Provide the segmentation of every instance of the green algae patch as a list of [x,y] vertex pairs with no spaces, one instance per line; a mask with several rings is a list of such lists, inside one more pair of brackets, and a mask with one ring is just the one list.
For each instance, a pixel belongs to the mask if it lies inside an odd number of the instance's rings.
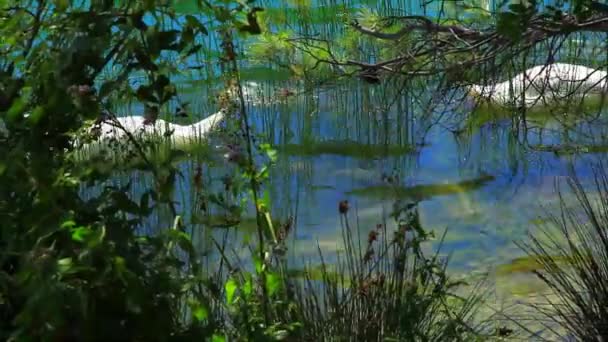
[[508,297],[512,296],[519,297],[524,297],[548,291],[547,285],[542,282],[539,278],[532,274],[523,274],[516,276],[513,274],[509,274],[496,279],[496,283],[497,290],[502,292],[504,296]]
[[590,145],[568,144],[560,144],[556,145],[533,145],[529,147],[535,151],[547,152],[551,152],[557,155],[573,155],[577,154],[598,153],[604,153],[608,152],[608,145],[600,144],[602,145]]
[[349,195],[364,197],[385,199],[390,198],[410,198],[416,200],[424,200],[439,196],[450,195],[472,191],[483,187],[496,178],[490,175],[484,175],[480,177],[455,183],[418,185],[409,187],[394,186],[388,185],[382,185],[366,187],[352,190],[346,193]]
[[[608,99],[598,95],[589,95],[582,99],[578,99],[574,98],[562,103],[556,103],[544,106],[534,106],[525,110],[525,115],[526,120],[543,126],[559,118],[560,122],[574,123],[583,120],[587,117],[594,118],[608,103]],[[467,125],[472,132],[489,123],[505,120],[509,120],[514,116],[522,116],[524,113],[521,109],[508,107],[490,103],[486,101],[480,101],[472,112],[466,114],[466,119]]]
[[[548,257],[534,256],[526,256],[513,259],[511,262],[497,266],[496,273],[498,275],[506,275],[518,273],[529,273],[537,271],[543,269],[542,262],[544,257],[545,259]],[[569,262],[569,258],[564,256],[553,256],[550,261],[560,264],[566,264]]]
[[289,156],[316,156],[326,154],[344,156],[362,159],[373,159],[385,156],[399,156],[408,154],[417,151],[412,145],[402,145],[365,144],[351,140],[323,140],[325,141],[307,142],[299,144],[287,144],[277,147],[278,151]]
[[[574,114],[578,116],[585,114],[596,113],[602,109],[608,102],[608,98],[599,94],[589,94],[584,97],[572,97],[552,103],[544,105],[539,104],[525,109],[526,114],[538,119],[543,118],[548,118],[553,117],[556,113],[565,114]],[[471,114],[479,114],[483,113],[490,114],[497,114],[506,117],[515,112],[523,111],[515,106],[513,107],[495,104],[482,99]]]

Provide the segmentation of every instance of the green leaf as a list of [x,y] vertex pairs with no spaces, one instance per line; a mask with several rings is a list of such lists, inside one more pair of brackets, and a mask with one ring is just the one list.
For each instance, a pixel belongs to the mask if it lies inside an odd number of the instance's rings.
[[272,272],[268,272],[266,275],[266,287],[269,295],[271,296],[273,295],[280,289],[281,285],[281,280],[278,274]]
[[243,18],[240,13],[236,15],[237,26],[241,32],[247,32],[254,35],[260,34],[262,31],[257,19],[256,12],[263,10],[257,7],[250,10]]
[[68,9],[69,5],[69,1],[67,0],[56,0],[54,1],[55,9],[58,12],[64,12]]
[[107,81],[102,84],[99,91],[98,97],[103,99],[104,98],[113,92],[117,88],[118,84],[118,82],[111,80],[112,81]]
[[160,50],[174,50],[174,43],[177,39],[178,35],[181,32],[177,30],[170,30],[168,31],[163,31],[157,32],[153,39],[155,39],[155,42]]
[[189,28],[191,27],[187,27],[183,29],[181,35],[182,49],[188,44],[192,43],[194,40],[195,35],[193,29]]
[[258,205],[263,212],[268,212],[269,208],[271,208],[271,198],[270,191],[266,188],[263,193],[261,198],[258,199]]
[[144,31],[146,31],[148,27],[143,20],[143,12],[137,12],[132,14],[130,18],[131,24],[132,25],[139,30]]
[[525,13],[527,9],[527,8],[524,4],[518,3],[514,3],[516,4],[511,4],[508,6],[510,11],[511,11],[517,14]]
[[267,149],[267,154],[269,158],[272,162],[276,162],[278,153],[277,150],[273,149],[269,149],[268,151]]
[[497,20],[497,24],[496,28],[498,33],[509,38],[514,41],[519,41],[522,37],[525,27],[521,22],[521,17],[515,13],[509,12],[503,12],[505,13],[500,13]]
[[262,167],[258,173],[257,177],[259,181],[261,181],[267,179],[269,175],[269,167],[266,165]]
[[273,333],[274,337],[274,339],[278,341],[286,339],[289,335],[289,333],[287,330],[281,329],[282,330],[278,330]]
[[187,233],[174,229],[172,229],[168,231],[168,232],[172,239],[177,242],[178,246],[184,251],[190,254],[194,254],[194,248],[191,241],[190,237]]
[[112,196],[119,210],[132,214],[139,214],[140,210],[139,206],[128,197],[126,193],[122,192],[114,192]]
[[28,118],[28,119],[32,124],[36,125],[42,118],[45,114],[45,111],[43,107],[42,106],[38,106],[36,107],[35,107]]
[[277,242],[277,238],[276,234],[272,220],[271,216],[269,212],[265,212],[264,215],[265,220],[268,227],[268,229],[274,242]]
[[208,35],[208,31],[204,25],[195,17],[191,15],[186,15],[185,19],[186,19],[187,24],[194,28],[198,29],[199,32],[205,35]]
[[221,22],[225,22],[231,19],[232,17],[230,10],[222,6],[217,6],[213,8],[215,13],[214,14],[216,19]]
[[152,87],[148,85],[141,85],[138,89],[136,93],[137,98],[141,101],[144,102],[150,102],[157,103],[158,101],[157,97],[153,94],[152,89]]
[[253,258],[254,263],[256,272],[259,274],[262,273],[263,269],[263,264],[258,255],[254,255]]
[[239,24],[244,25],[248,25],[247,14],[243,12],[238,12],[234,17],[234,21]]
[[225,342],[225,337],[220,335],[214,334],[212,337],[212,342]]
[[230,278],[225,284],[226,298],[228,304],[232,304],[234,299],[234,296],[238,286],[237,285],[236,281],[234,279]]
[[67,220],[63,222],[61,226],[62,229],[69,229],[75,226],[76,226],[76,222],[72,220]]
[[70,271],[72,267],[73,263],[72,262],[72,258],[68,258],[70,257],[66,258],[63,258],[58,260],[57,263],[58,269],[60,273],[66,273]]
[[245,298],[249,298],[251,295],[253,290],[253,286],[252,279],[251,275],[248,275],[246,280],[244,284],[243,283],[242,291]]
[[71,236],[72,240],[81,242],[85,241],[86,238],[91,235],[91,231],[89,228],[85,227],[78,227],[74,229],[72,229],[72,233]]
[[138,62],[140,67],[146,70],[153,71],[158,71],[158,67],[152,60],[148,54],[143,48],[139,47],[137,47],[133,52],[134,55]]
[[128,272],[128,270],[126,266],[126,261],[123,257],[117,256],[113,258],[114,266],[114,268],[119,277],[123,278],[124,274]]
[[193,317],[198,321],[204,321],[208,316],[208,309],[201,303],[195,300],[194,300],[190,302],[190,306],[192,313]]
[[18,117],[22,115],[26,107],[26,101],[24,101],[23,97],[18,97],[13,103],[9,109],[6,115],[9,121],[13,121],[17,120]]

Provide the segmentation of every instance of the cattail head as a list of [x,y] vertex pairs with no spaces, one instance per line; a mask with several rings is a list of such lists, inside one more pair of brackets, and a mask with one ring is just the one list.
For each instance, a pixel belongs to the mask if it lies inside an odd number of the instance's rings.
[[339,208],[339,213],[344,215],[347,214],[347,213],[349,209],[349,204],[347,200],[344,200],[342,201],[339,202],[338,210]]
[[376,241],[378,236],[378,232],[375,230],[371,230],[368,235],[368,244],[372,244],[375,240]]

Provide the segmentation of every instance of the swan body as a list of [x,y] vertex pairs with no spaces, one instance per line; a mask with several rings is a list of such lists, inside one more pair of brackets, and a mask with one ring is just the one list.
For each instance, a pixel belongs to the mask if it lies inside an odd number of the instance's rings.
[[77,147],[82,157],[84,155],[89,156],[101,152],[107,152],[111,150],[119,153],[128,151],[130,139],[131,137],[139,142],[164,140],[169,142],[172,146],[177,147],[185,146],[206,139],[210,132],[222,122],[226,116],[226,110],[222,110],[202,120],[191,125],[184,125],[174,124],[158,118],[154,123],[146,123],[144,116],[129,116],[121,117],[105,120],[88,128],[88,132],[95,137],[91,142],[83,144],[81,147]]
[[469,89],[469,94],[476,98],[481,98],[491,103],[505,106],[512,105],[530,107],[548,104],[570,96],[583,96],[608,92],[608,72],[583,66],[563,63],[555,63],[547,65],[535,66],[526,70],[507,81],[490,85],[472,85]]
[[115,118],[114,120],[107,120],[88,129],[92,134],[96,129],[99,133],[98,139],[102,140],[127,138],[129,133],[137,138],[139,137],[156,135],[170,137],[174,142],[181,143],[187,143],[190,139],[202,137],[206,136],[216,125],[222,121],[225,115],[224,111],[220,111],[200,121],[191,125],[184,125],[174,124],[158,118],[154,123],[146,124],[143,116],[128,116]]

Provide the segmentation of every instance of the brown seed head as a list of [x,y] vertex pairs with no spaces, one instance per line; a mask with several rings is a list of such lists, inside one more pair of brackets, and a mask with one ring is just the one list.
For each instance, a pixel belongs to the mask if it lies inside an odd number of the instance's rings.
[[348,212],[349,208],[349,204],[347,200],[344,200],[339,202],[339,207],[338,207],[340,215],[341,214],[345,214]]
[[368,244],[372,244],[373,242],[377,240],[378,235],[377,231],[373,230],[371,230],[368,235]]

